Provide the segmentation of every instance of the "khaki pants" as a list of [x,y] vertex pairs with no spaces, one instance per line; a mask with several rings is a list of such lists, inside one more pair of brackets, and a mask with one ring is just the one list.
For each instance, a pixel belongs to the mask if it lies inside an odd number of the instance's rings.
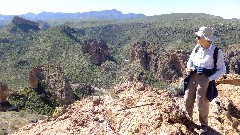
[[185,110],[190,118],[192,119],[194,105],[195,99],[196,99],[198,111],[199,111],[199,120],[202,126],[203,125],[208,125],[209,104],[209,101],[206,96],[207,94],[207,89],[209,84],[209,80],[207,76],[203,74],[201,75],[199,75],[195,73],[193,73],[190,78],[189,81],[187,88],[185,92],[184,98],[185,104]]

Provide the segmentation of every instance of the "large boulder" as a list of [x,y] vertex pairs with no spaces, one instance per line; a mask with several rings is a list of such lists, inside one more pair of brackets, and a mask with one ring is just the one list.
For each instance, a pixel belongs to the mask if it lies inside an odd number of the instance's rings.
[[39,91],[43,89],[48,90],[50,93],[58,103],[61,106],[69,105],[73,103],[74,102],[76,98],[74,93],[67,78],[65,77],[63,72],[61,68],[59,66],[53,65],[42,65],[44,66],[39,66],[33,67],[29,74],[29,83],[32,88],[34,88]]
[[10,97],[10,92],[8,87],[7,84],[6,84],[2,82],[0,82],[0,103],[3,102],[9,101],[8,100],[9,95]]

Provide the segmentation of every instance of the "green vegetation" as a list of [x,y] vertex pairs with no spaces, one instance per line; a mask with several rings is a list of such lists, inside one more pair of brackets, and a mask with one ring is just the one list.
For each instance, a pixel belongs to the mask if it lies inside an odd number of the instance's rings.
[[[240,28],[240,21],[226,20],[206,14],[172,14],[170,15],[165,15],[141,18],[129,20],[83,20],[81,19],[55,21],[57,20],[48,20],[53,27],[47,30],[37,31],[31,31],[25,32],[12,24],[8,24],[5,28],[0,30],[0,81],[6,82],[11,89],[17,89],[26,87],[28,84],[28,74],[31,67],[46,64],[53,64],[60,65],[64,71],[65,74],[70,81],[76,83],[93,85],[99,87],[109,87],[118,82],[123,78],[123,73],[129,64],[124,61],[129,59],[129,51],[132,45],[139,41],[144,41],[153,43],[166,50],[176,50],[178,49],[190,51],[195,44],[193,33],[198,30],[199,27],[203,25],[214,27],[219,38],[215,44],[221,48],[225,48],[229,45],[234,44],[239,44]],[[117,63],[112,63],[108,61],[104,62],[101,66],[97,66],[91,63],[90,56],[87,54],[82,54],[80,50],[84,40],[88,40],[89,39],[105,40],[110,48],[113,56],[117,61]],[[145,72],[149,79],[154,74]],[[146,80],[147,83],[152,81]]]
[[20,110],[27,110],[32,112],[33,113],[38,114],[51,116],[54,111],[54,110],[58,105],[57,101],[55,100],[45,88],[38,88],[37,90],[30,88],[25,88],[25,89],[19,92],[19,94],[15,95],[12,96],[9,101],[12,105],[17,106],[18,106]]
[[[37,91],[28,87],[29,73],[32,67],[46,64],[55,65],[59,65],[63,70],[66,77],[70,83],[81,84],[83,91],[74,91],[80,99],[89,94],[90,86],[101,88],[109,88],[124,80],[136,80],[144,82],[156,87],[160,87],[168,90],[175,94],[181,94],[182,84],[170,85],[164,82],[159,81],[158,76],[140,67],[139,63],[130,63],[130,48],[137,42],[145,41],[155,45],[152,50],[160,60],[169,59],[164,56],[163,51],[168,52],[175,50],[182,50],[189,53],[195,45],[195,41],[193,33],[201,26],[213,26],[219,39],[214,43],[225,51],[228,46],[235,44],[235,48],[239,48],[240,40],[240,21],[229,20],[225,20],[219,17],[205,14],[189,14],[176,14],[156,16],[125,20],[76,19],[68,20],[46,20],[52,27],[47,30],[41,30],[37,31],[31,30],[24,31],[17,26],[11,23],[5,25],[10,21],[0,22],[0,81],[5,82],[12,91],[17,91],[18,94],[11,97],[9,101],[12,105],[20,106],[20,112],[10,113],[8,112],[11,118],[16,116],[16,119],[10,119],[4,112],[0,114],[0,125],[4,125],[0,129],[0,134],[10,133],[25,124],[23,121],[36,122],[39,118],[39,114],[51,116],[58,104],[42,84]],[[116,62],[106,61],[99,65],[94,65],[91,61],[90,54],[82,54],[81,50],[84,40],[90,40],[88,39],[104,40],[107,44]],[[233,62],[239,60],[239,56],[234,56]],[[172,68],[170,72],[176,72]]]

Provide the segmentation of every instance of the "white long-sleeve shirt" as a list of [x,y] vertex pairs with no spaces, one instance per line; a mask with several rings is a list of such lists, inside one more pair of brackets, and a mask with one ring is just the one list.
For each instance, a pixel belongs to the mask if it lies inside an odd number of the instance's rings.
[[[201,46],[197,44],[194,48],[187,63],[187,68],[195,69],[194,68],[194,66],[202,67],[207,69],[211,69],[214,68],[214,60],[213,58],[214,50],[216,47],[215,45],[211,44],[209,48],[207,49],[202,48]],[[219,79],[222,75],[226,73],[226,67],[225,65],[223,53],[221,49],[218,50],[217,68],[216,68],[217,70],[212,76],[208,77],[210,81]],[[199,48],[197,52],[196,54],[195,51],[198,46]]]

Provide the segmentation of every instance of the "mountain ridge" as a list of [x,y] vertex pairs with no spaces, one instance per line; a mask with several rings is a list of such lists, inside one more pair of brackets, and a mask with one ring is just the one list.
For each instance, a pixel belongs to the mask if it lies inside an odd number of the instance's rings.
[[[69,13],[57,12],[46,12],[44,11],[38,14],[30,13],[18,15],[19,16],[23,17],[27,19],[34,20],[39,20],[56,19],[67,19],[78,18],[82,19],[86,18],[99,19],[123,19],[134,18],[145,17],[145,15],[143,14],[137,14],[133,13],[123,14],[122,12],[115,9],[113,9],[111,10],[94,11],[86,12]],[[10,18],[11,18],[15,15],[1,15],[0,13],[0,20],[4,20]]]

